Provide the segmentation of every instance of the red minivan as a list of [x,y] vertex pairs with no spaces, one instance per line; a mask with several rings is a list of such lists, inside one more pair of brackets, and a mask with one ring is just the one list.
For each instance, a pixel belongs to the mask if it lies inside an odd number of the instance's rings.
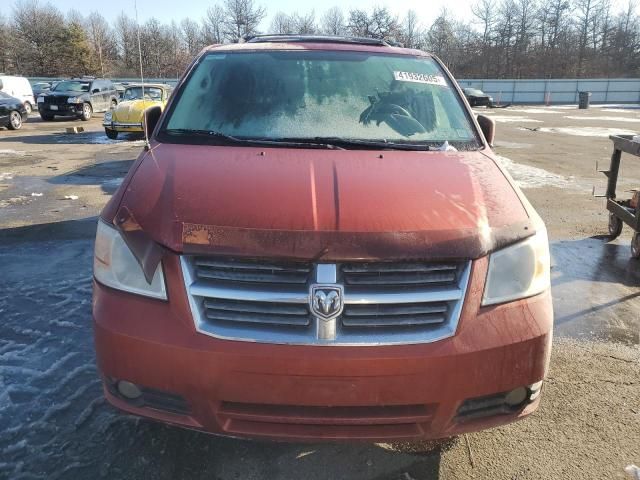
[[440,60],[422,51],[400,48],[378,40],[334,37],[259,36],[239,44],[209,47],[200,53],[181,80],[164,112],[147,111],[150,142],[100,216],[95,247],[93,312],[97,358],[107,400],[124,411],[181,426],[229,436],[300,440],[408,441],[447,437],[518,420],[536,410],[550,357],[553,317],[550,292],[549,251],[545,226],[509,175],[497,164],[491,149],[493,123],[486,117],[475,118],[457,84]]

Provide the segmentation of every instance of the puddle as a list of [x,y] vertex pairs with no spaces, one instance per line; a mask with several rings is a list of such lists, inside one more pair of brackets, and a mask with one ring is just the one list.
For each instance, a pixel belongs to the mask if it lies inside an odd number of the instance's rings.
[[541,127],[536,130],[542,132],[577,136],[594,137],[608,137],[611,135],[623,134],[621,135],[632,135],[636,134],[636,131],[628,130],[617,128],[593,127]]
[[507,170],[521,188],[529,188],[552,187],[565,188],[569,186],[576,186],[571,180],[566,177],[545,170],[540,168],[514,162],[510,159],[499,155],[495,155],[496,159],[501,166]]
[[135,139],[131,140],[126,137],[113,140],[106,137],[105,132],[88,132],[90,133],[72,134],[59,134],[54,137],[56,143],[63,144],[124,144],[132,146],[144,146],[144,140],[134,137]]
[[578,120],[594,120],[612,122],[640,122],[640,118],[621,117],[607,116],[563,116],[567,119]]
[[552,290],[555,319],[555,332],[560,335],[582,338],[596,338],[637,345],[640,341],[640,268],[640,261],[630,258],[629,237],[625,237],[609,243],[606,238],[590,238],[551,242],[552,262]]

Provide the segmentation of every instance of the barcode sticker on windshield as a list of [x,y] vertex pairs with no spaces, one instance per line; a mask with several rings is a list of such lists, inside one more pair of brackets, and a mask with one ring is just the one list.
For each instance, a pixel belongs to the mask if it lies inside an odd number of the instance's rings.
[[447,84],[445,78],[442,76],[420,73],[416,73],[400,71],[393,71],[395,81],[400,81],[420,83],[436,85],[445,86],[446,88]]

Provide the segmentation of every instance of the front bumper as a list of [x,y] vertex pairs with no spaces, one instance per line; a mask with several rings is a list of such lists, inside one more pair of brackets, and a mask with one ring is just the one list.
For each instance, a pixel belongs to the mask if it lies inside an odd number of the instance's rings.
[[112,130],[120,132],[143,132],[143,124],[140,122],[135,123],[115,122],[114,121],[108,122],[103,121],[103,127]]
[[[165,422],[225,435],[297,440],[344,440],[395,441],[440,438],[511,422],[529,414],[538,407],[539,398],[510,409],[501,408],[475,411],[474,415],[461,415],[459,409],[471,399],[487,398],[541,381],[546,374],[550,354],[553,316],[549,292],[528,299],[480,309],[487,264],[486,258],[474,262],[466,298],[456,335],[433,343],[396,346],[306,346],[260,344],[216,339],[196,332],[191,317],[178,258],[172,254],[163,261],[171,301],[163,302],[116,291],[95,283],[93,306],[97,360],[105,382],[105,395],[112,404],[126,411]],[[113,383],[124,379],[143,387],[143,398],[131,401],[119,394]]]
[[83,103],[71,104],[67,103],[57,104],[37,103],[39,112],[44,113],[48,113],[54,115],[77,115],[82,114],[83,107]]

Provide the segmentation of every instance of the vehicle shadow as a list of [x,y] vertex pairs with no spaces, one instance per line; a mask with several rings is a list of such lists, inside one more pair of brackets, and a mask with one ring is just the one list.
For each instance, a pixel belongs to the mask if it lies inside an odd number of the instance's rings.
[[57,222],[30,225],[18,227],[0,228],[0,245],[5,246],[33,242],[86,239],[93,239],[95,236],[98,219],[97,215],[77,220],[68,220]]
[[112,195],[117,189],[133,164],[135,160],[131,159],[125,159],[123,160],[116,160],[104,161],[89,165],[55,177],[49,178],[46,182],[57,185],[99,185],[104,192]]
[[[423,453],[413,448],[390,449],[386,444],[356,443],[295,443],[271,442],[220,437],[159,424],[144,420],[139,423],[136,434],[138,441],[127,447],[126,451],[112,459],[107,476],[117,474],[119,478],[136,478],[141,472],[131,471],[131,458],[146,458],[150,461],[145,472],[148,478],[182,480],[253,478],[269,480],[287,479],[410,480],[438,480],[443,452],[455,446],[456,442],[452,441]],[[122,449],[121,445],[105,445],[105,450]],[[131,425],[136,421],[130,417],[125,423]]]

